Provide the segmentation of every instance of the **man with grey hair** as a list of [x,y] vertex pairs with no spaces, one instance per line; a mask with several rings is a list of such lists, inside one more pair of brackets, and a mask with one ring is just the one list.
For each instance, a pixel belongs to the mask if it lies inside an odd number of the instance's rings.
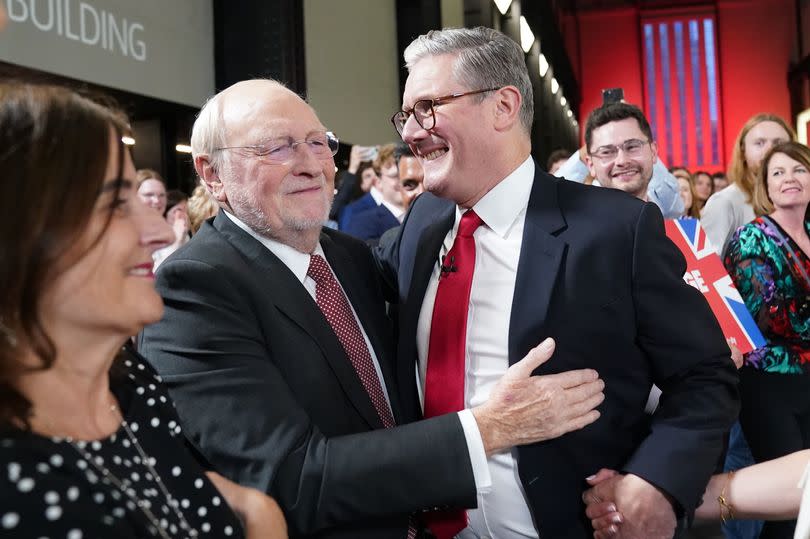
[[[476,28],[432,31],[415,39],[404,52],[408,73],[401,110],[391,117],[395,128],[423,165],[425,193],[413,202],[396,241],[376,253],[389,301],[399,301],[398,359],[401,377],[411,376],[416,363],[420,403],[427,418],[475,406],[492,395],[495,381],[537,341],[550,336],[557,342],[554,360],[533,371],[537,376],[585,366],[596,369],[607,383],[599,420],[583,429],[540,443],[492,453],[486,465],[493,488],[479,493],[477,510],[436,514],[447,530],[439,538],[511,537],[585,539],[594,534],[583,508],[584,479],[604,467],[624,471],[601,486],[605,501],[613,502],[624,520],[618,536],[644,539],[673,537],[679,519],[693,512],[722,449],[723,437],[737,413],[736,372],[718,324],[700,293],[684,283],[685,260],[665,235],[659,208],[615,190],[593,188],[555,178],[543,172],[530,157],[533,95],[520,45],[494,29]],[[667,395],[652,421],[643,411],[652,384],[662,387]]]
[[193,159],[198,174],[221,207],[221,212],[160,266],[155,280],[166,306],[163,320],[143,330],[139,349],[153,363],[169,387],[190,441],[218,471],[238,482],[273,494],[283,509],[292,537],[402,539],[422,531],[412,513],[439,506],[472,507],[478,491],[488,488],[488,475],[475,472],[471,461],[486,461],[486,455],[513,446],[548,439],[595,421],[603,385],[592,369],[581,369],[545,377],[529,377],[529,373],[553,354],[552,340],[532,351],[504,375],[490,398],[472,410],[458,411],[418,422],[414,377],[397,377],[392,338],[371,253],[362,241],[323,227],[332,199],[337,141],[302,99],[275,81],[255,80],[239,82],[209,100],[199,115],[192,134]]

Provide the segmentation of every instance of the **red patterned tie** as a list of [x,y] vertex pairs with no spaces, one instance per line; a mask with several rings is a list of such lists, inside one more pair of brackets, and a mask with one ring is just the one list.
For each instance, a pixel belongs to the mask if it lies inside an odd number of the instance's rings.
[[394,420],[361,330],[347,299],[322,255],[312,254],[307,274],[316,282],[316,302],[341,343],[370,398],[385,428],[396,426]]
[[[316,283],[316,302],[329,323],[347,354],[371,400],[385,428],[392,428],[395,424],[391,410],[386,400],[367,345],[347,299],[323,257],[313,253],[307,273]],[[415,539],[416,530],[410,519],[406,539]]]
[[[481,218],[471,209],[462,215],[453,245],[443,259],[439,282],[434,305],[430,334],[425,388],[424,417],[431,417],[464,410],[466,330],[470,293],[475,263],[475,241],[472,234],[482,223]],[[437,539],[450,539],[467,526],[466,510],[452,510],[428,514],[425,520]]]

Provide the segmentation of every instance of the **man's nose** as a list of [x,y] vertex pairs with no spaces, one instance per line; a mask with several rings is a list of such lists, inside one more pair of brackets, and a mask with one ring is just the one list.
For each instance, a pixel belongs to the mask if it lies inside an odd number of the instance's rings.
[[403,126],[401,136],[402,140],[408,144],[412,144],[428,136],[428,131],[423,128],[417,121],[415,115],[411,114]]
[[149,247],[152,252],[171,244],[175,241],[174,233],[172,228],[162,216],[151,208],[141,204],[136,204],[134,211],[141,245]]

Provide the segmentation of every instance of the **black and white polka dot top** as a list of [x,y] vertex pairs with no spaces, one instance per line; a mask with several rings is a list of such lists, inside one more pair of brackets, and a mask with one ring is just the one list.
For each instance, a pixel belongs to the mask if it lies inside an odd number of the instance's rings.
[[241,524],[188,449],[173,405],[159,377],[147,363],[135,353],[125,350],[116,361],[110,375],[111,387],[117,398],[129,432],[123,425],[110,437],[95,441],[81,442],[45,437],[22,430],[0,430],[0,537],[66,539],[169,537],[244,537]]

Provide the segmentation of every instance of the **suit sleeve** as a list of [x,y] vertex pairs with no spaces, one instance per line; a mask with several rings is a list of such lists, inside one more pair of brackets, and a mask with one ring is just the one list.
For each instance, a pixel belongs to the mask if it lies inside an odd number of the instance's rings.
[[679,509],[691,514],[698,503],[722,452],[725,436],[738,413],[737,373],[721,330],[707,302],[699,291],[686,284],[682,277],[686,268],[684,259],[673,243],[666,238],[661,215],[653,205],[647,204],[641,212],[636,229],[633,259],[633,291],[636,308],[639,345],[647,355],[654,381],[663,391],[659,407],[653,417],[650,434],[641,444],[624,467],[625,471],[639,476],[666,492],[676,501]]
[[238,280],[200,261],[170,260],[158,271],[157,284],[167,308],[162,321],[143,330],[140,352],[155,365],[172,392],[186,431],[220,472],[239,483],[263,490],[278,499],[294,535],[311,533],[346,522],[402,515],[433,506],[472,507],[476,502],[475,486],[463,431],[456,413],[392,429],[328,438],[315,426],[285,380],[282,367],[273,355],[280,352],[262,334],[251,299],[233,283]]

